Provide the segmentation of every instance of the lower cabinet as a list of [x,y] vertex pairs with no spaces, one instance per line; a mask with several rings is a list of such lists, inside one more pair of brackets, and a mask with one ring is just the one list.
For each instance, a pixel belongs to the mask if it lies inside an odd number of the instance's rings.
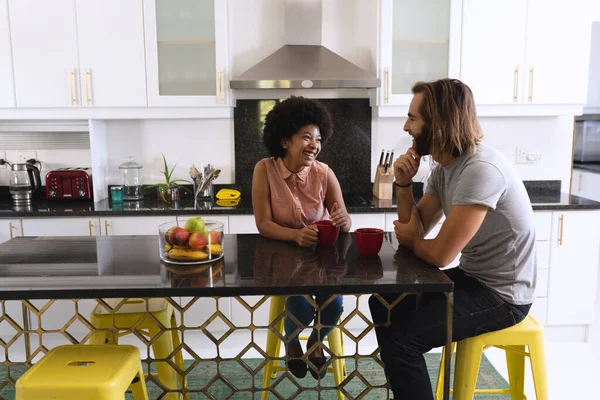
[[0,219],[0,244],[11,239],[18,236],[23,236],[22,220],[18,219]]
[[98,236],[101,234],[100,225],[100,219],[97,217],[46,217],[41,218],[26,218],[22,220],[23,228],[23,235],[30,236]]
[[573,169],[571,184],[571,191],[573,195],[587,198],[596,201],[600,201],[600,173],[595,173],[590,171],[578,169]]
[[248,234],[259,233],[256,224],[254,215],[229,215],[229,225],[230,233],[235,234]]
[[158,234],[158,228],[160,224],[176,221],[177,217],[175,216],[146,216],[144,217],[118,217],[100,218],[102,234],[107,236],[120,235],[153,235]]

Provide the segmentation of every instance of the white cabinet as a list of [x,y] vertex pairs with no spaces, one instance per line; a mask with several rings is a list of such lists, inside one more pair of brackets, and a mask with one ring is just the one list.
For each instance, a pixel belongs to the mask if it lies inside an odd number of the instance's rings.
[[548,298],[547,323],[551,325],[564,325],[589,324],[593,322],[597,288],[597,280],[600,251],[600,230],[596,228],[600,223],[600,211],[567,211],[563,212],[554,212],[552,218],[552,230],[550,244],[550,266],[548,288]]
[[123,106],[146,106],[144,43],[142,0],[133,0],[125,2],[114,0],[99,2],[91,0],[58,0],[50,2],[42,0],[9,0],[9,7],[17,107]]
[[254,215],[231,215],[229,217],[230,233],[235,234],[240,234],[259,233],[257,228],[255,219]]
[[59,218],[43,217],[41,218],[27,218],[22,220],[23,224],[23,235],[30,236],[100,236],[100,221],[98,217],[81,217]]
[[79,104],[77,93],[78,87],[75,74],[78,70],[77,43],[77,32],[75,0],[58,0],[49,2],[44,0],[9,0],[10,28],[11,32],[16,94],[16,103],[18,107],[64,107]]
[[176,221],[176,216],[146,216],[142,217],[100,217],[102,235],[108,236],[121,235],[158,235],[158,229],[160,224]]
[[577,0],[566,3],[559,0],[495,0],[483,2],[475,0],[464,0],[461,55],[461,80],[471,87],[478,105],[522,104],[581,105],[585,104],[591,34],[591,21],[586,16],[589,0]]
[[148,89],[148,105],[153,106],[225,106],[229,101],[227,38],[227,0],[145,0],[144,7],[147,79]]
[[18,236],[23,236],[23,231],[22,224],[20,219],[0,219],[0,244],[11,239]]
[[353,213],[349,214],[352,221],[351,233],[352,232],[359,228],[377,228],[385,230],[386,226],[385,213]]
[[14,81],[11,48],[8,9],[8,0],[0,0],[0,108],[5,107],[15,107]]
[[380,57],[379,62],[382,85],[379,91],[379,106],[389,106],[408,105],[412,97],[411,88],[416,81],[428,81],[448,77],[458,77],[460,58],[460,18],[461,0],[382,0],[380,10]]
[[142,0],[104,0],[100,2],[95,0],[77,0],[77,26],[79,49],[79,66],[78,75],[82,98],[80,104],[87,106],[115,107],[124,106],[147,106],[146,91],[143,13]]
[[589,171],[578,169],[574,169],[572,173],[571,188],[571,193],[574,195],[587,198],[596,201],[600,201],[600,173],[596,173]]
[[[587,98],[584,114],[600,114],[600,15],[597,20],[592,22],[592,29],[591,44],[588,85]],[[600,5],[596,7],[600,10]]]

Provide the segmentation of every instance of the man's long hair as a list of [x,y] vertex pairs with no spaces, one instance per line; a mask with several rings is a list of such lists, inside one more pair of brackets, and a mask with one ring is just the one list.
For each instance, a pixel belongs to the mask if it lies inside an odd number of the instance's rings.
[[434,158],[442,153],[449,153],[455,157],[476,151],[476,145],[484,137],[476,114],[476,109],[472,92],[470,88],[459,80],[455,79],[442,79],[432,82],[417,82],[412,89],[413,94],[421,93],[423,97],[420,107],[419,112],[424,121],[424,124],[430,128],[432,135],[432,146],[430,150]]

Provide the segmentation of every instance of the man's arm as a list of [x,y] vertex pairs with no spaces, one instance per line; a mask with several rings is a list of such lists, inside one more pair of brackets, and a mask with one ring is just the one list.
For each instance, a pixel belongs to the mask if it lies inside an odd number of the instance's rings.
[[420,258],[427,262],[440,268],[444,267],[451,263],[468,243],[475,235],[479,229],[488,211],[488,207],[483,205],[454,205],[451,209],[438,235],[434,239],[428,240],[415,237],[402,244],[408,247]]
[[[435,225],[441,218],[443,213],[441,202],[439,197],[429,193],[425,193],[416,206],[419,212],[423,226],[423,237],[427,235]],[[411,217],[411,208],[415,203],[412,191],[412,187],[404,188],[400,188],[396,187],[396,196],[398,208],[398,221],[404,224],[408,223]]]

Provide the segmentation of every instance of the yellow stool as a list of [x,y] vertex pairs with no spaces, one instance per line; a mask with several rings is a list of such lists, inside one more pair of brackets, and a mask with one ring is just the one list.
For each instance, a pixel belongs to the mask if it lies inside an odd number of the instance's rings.
[[16,400],[38,400],[51,399],[74,400],[103,400],[124,399],[126,390],[131,386],[134,400],[148,400],[147,392],[138,348],[126,345],[97,346],[93,345],[63,345],[50,350],[42,359],[26,372],[16,383]]
[[[117,344],[119,337],[131,334],[131,330],[135,329],[149,337],[152,344],[155,359],[168,359],[174,349],[179,347],[181,343],[176,329],[177,325],[173,308],[165,298],[154,298],[146,300],[134,298],[126,300],[118,310],[110,311],[98,304],[91,315],[91,322],[95,329],[106,329],[102,331],[95,331],[90,342],[96,345],[107,344]],[[159,379],[164,386],[172,390],[177,390],[177,381],[182,388],[186,387],[185,377],[179,374],[166,362],[156,362]],[[180,369],[184,371],[183,355],[180,349],[174,355],[175,362]],[[104,301],[114,310],[124,299],[108,299]],[[168,393],[164,399],[178,399],[177,393]],[[118,331],[113,335],[109,330],[114,326]],[[166,328],[174,329],[169,332],[160,333]],[[185,400],[189,399],[189,394],[185,393]],[[154,340],[156,334],[161,336]]]
[[[525,356],[529,356],[532,370],[537,400],[548,400],[548,395],[543,334],[543,327],[536,319],[529,315],[518,324],[502,330],[488,333],[459,341],[457,347],[453,395],[453,400],[472,400],[475,393],[498,394],[510,394],[512,400],[521,400],[526,399],[524,392]],[[482,353],[487,347],[495,347],[505,350],[508,370],[510,389],[476,389],[476,384]],[[437,384],[436,399],[442,399],[443,395],[442,389],[444,357],[443,352]],[[456,344],[452,343],[452,352]],[[525,351],[527,345],[529,352]]]
[[[340,385],[346,377],[346,366],[345,359],[341,358],[344,354],[343,338],[340,329],[336,327],[327,336],[328,347],[336,357],[341,357],[332,361],[331,367],[327,368],[327,372],[333,372],[335,384]],[[287,371],[287,368],[278,366],[278,360],[280,353],[281,338],[270,329],[267,331],[267,337],[266,352],[269,357],[274,359],[273,362],[268,362],[265,366],[263,372],[263,389],[267,389],[271,384],[270,380],[276,378],[276,371]],[[270,305],[269,316],[269,325],[273,323],[284,311],[285,307],[285,303],[283,298],[279,296],[272,296]],[[282,335],[284,331],[283,322],[285,318],[280,318],[275,324],[274,328]],[[270,392],[266,390],[262,392],[262,400],[267,400]],[[338,390],[337,393],[338,400],[343,400],[344,396],[342,392]],[[299,340],[307,340],[308,338],[300,335]]]

